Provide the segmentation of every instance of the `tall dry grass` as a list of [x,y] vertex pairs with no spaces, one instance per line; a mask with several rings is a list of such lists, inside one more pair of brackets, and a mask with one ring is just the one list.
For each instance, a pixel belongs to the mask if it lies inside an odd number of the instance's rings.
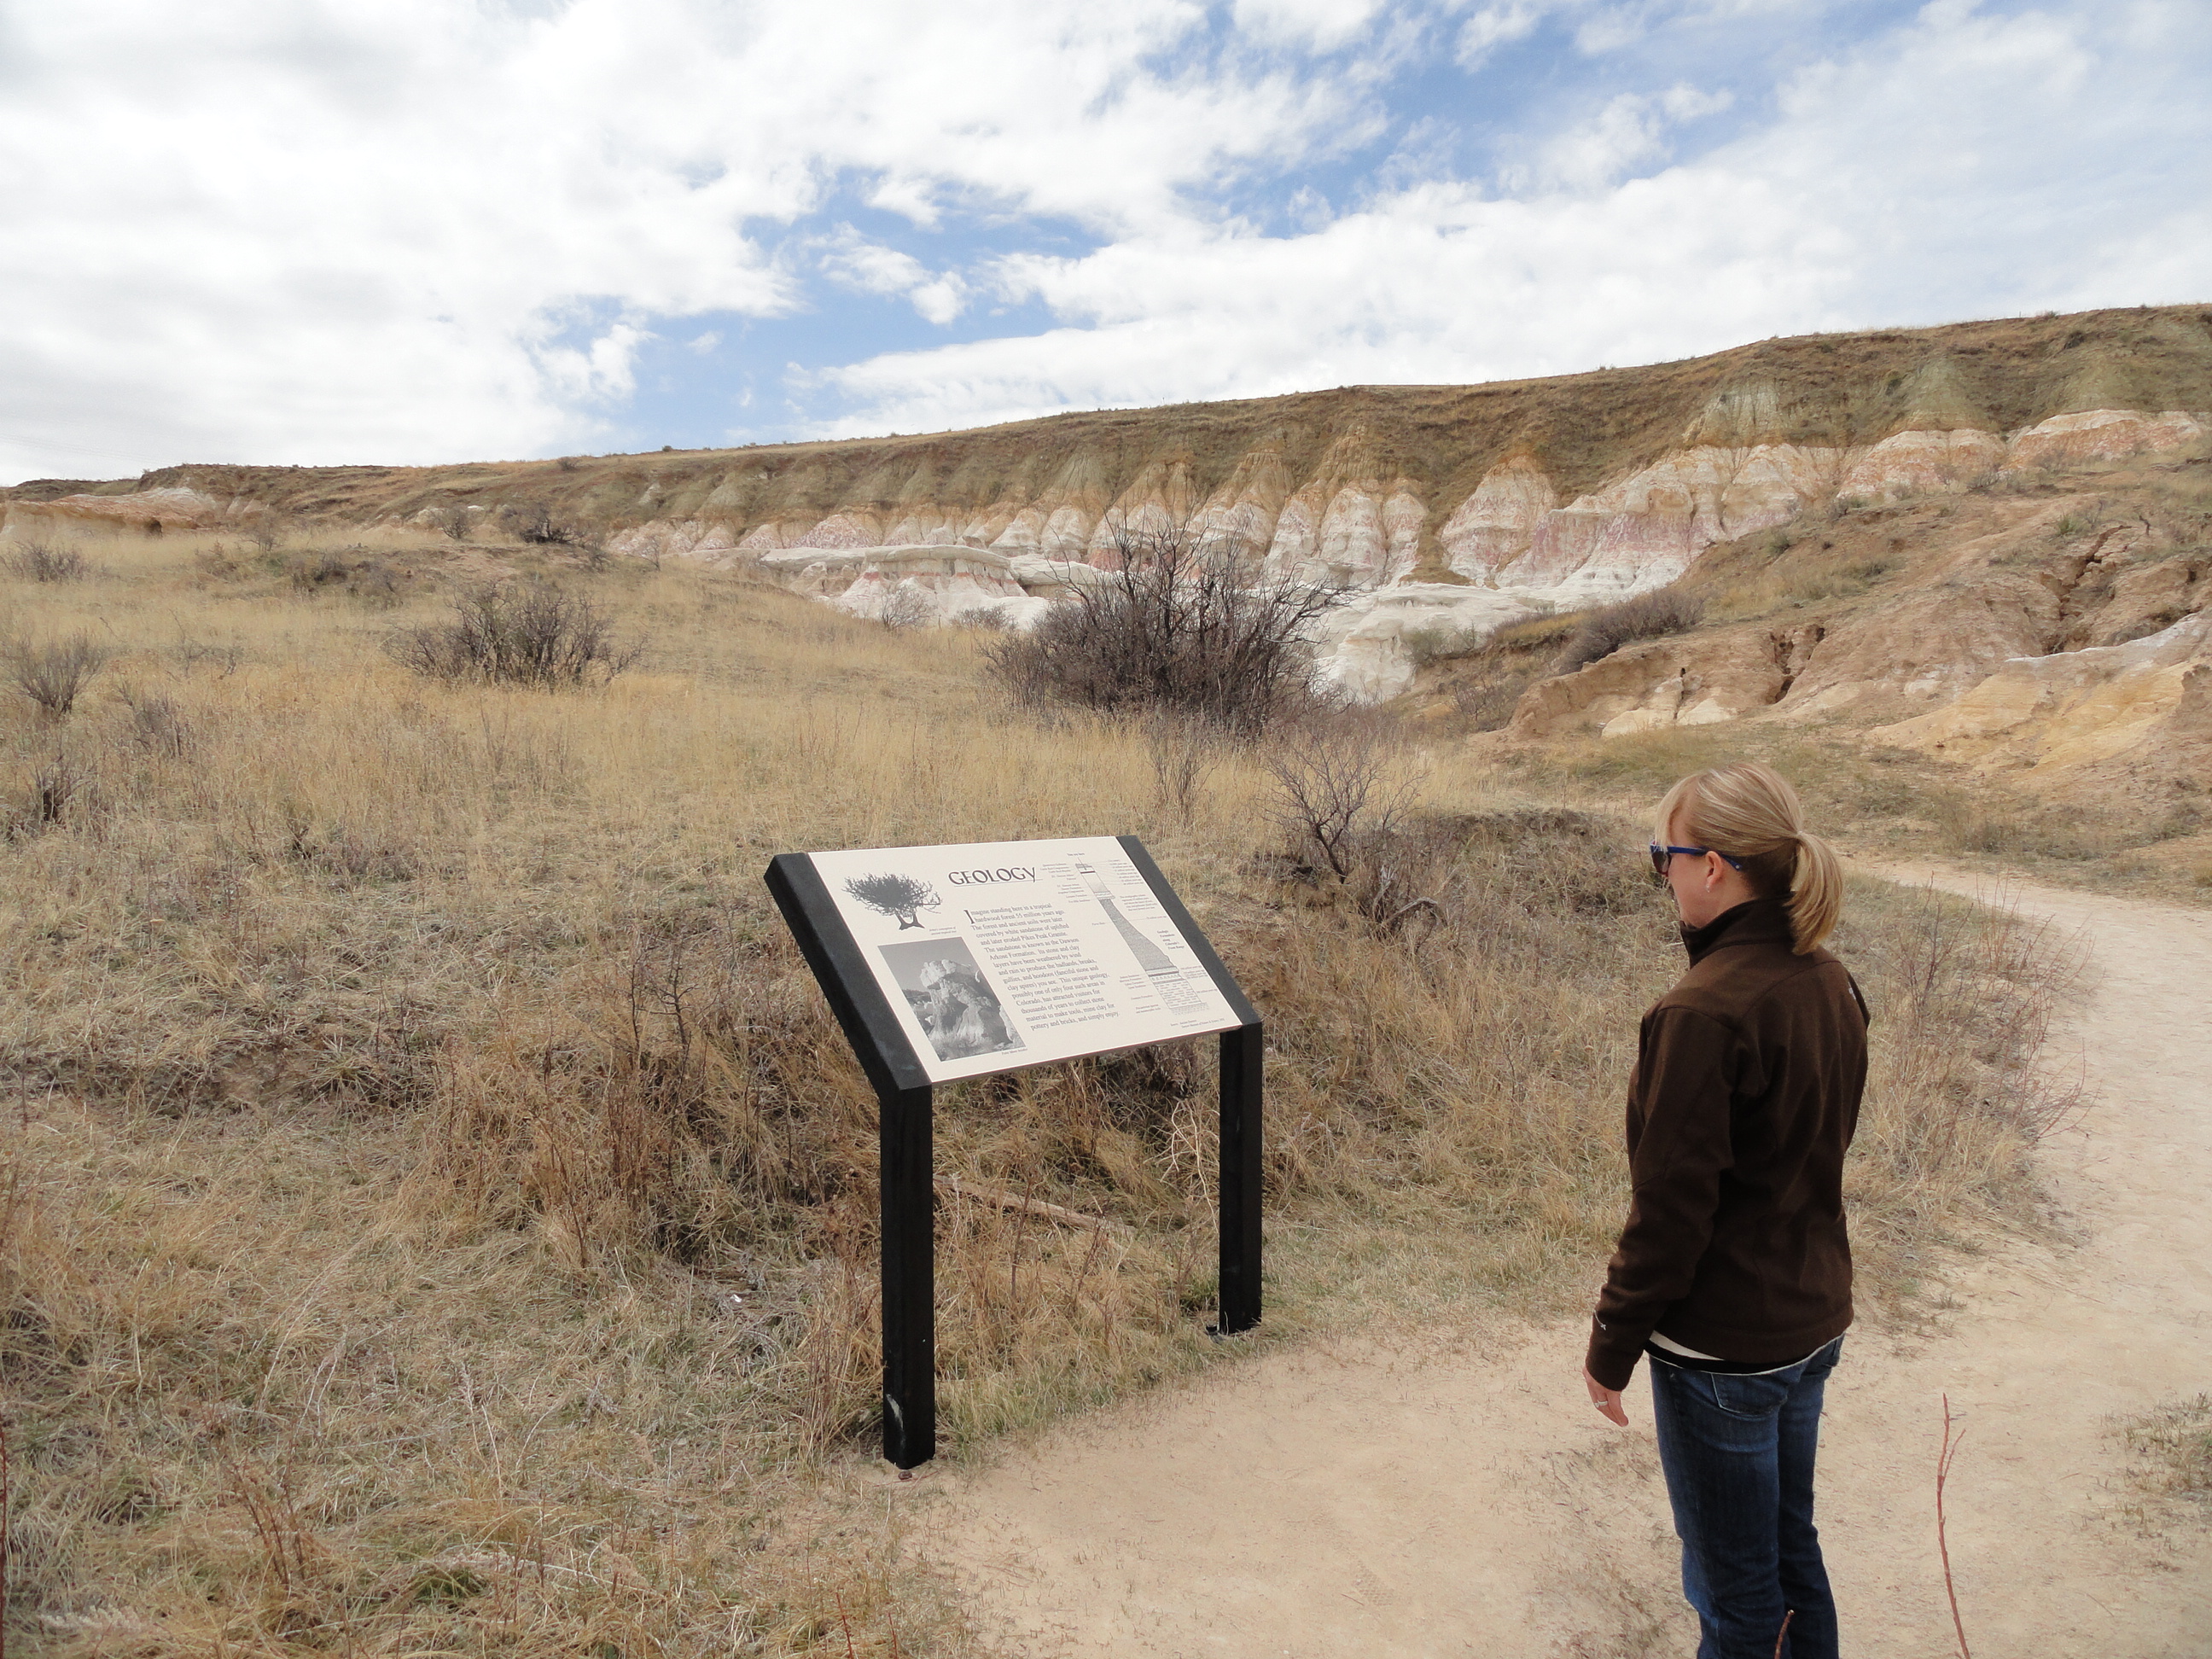
[[[0,712],[0,795],[10,810],[0,911],[1,1369],[15,1468],[11,1618],[55,1652],[842,1652],[957,1649],[957,1609],[899,1553],[902,1509],[868,1481],[875,1380],[872,1100],[764,896],[759,871],[781,849],[1137,830],[1147,836],[1270,1019],[1270,1319],[1258,1342],[1385,1313],[1570,1304],[1603,1254],[1621,1208],[1618,1110],[1636,1012],[1678,971],[1680,947],[1642,871],[1640,830],[1591,813],[1506,807],[1448,752],[1412,757],[1426,794],[1374,854],[1433,906],[1382,927],[1359,881],[1312,883],[1280,854],[1264,756],[1210,746],[1200,767],[1164,764],[1161,735],[1072,715],[1044,728],[983,691],[975,639],[955,631],[890,633],[727,576],[394,538],[262,551],[177,538],[102,544],[84,581],[0,586],[11,628],[99,636],[112,653],[100,682],[59,721],[20,700]],[[1218,1359],[1201,1326],[1212,1294],[1211,1058],[1187,1044],[942,1091],[939,1251],[942,1426],[955,1449]],[[1946,1233],[2023,1211],[2039,1105],[2023,1071],[2050,975],[2033,944],[1951,900],[1857,891],[1845,941],[1879,1009],[1877,1081],[1854,1180],[1875,1285],[1898,1296]],[[484,580],[538,574],[583,592],[650,654],[611,685],[552,692],[423,680],[390,659],[382,641]],[[1013,1193],[1120,1224],[1076,1228],[973,1194]]]

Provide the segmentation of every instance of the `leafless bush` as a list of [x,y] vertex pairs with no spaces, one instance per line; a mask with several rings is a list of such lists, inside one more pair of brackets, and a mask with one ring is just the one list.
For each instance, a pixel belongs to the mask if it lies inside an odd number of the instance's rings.
[[419,849],[403,837],[342,822],[319,823],[291,805],[285,809],[283,856],[304,868],[322,872],[348,884],[386,884],[412,880],[423,872]]
[[468,538],[471,525],[471,514],[465,505],[454,504],[441,510],[435,514],[434,524],[447,538],[458,542],[465,541]]
[[520,504],[507,509],[507,518],[516,536],[524,543],[538,545],[579,545],[584,538],[577,527],[557,517],[550,505],[543,501]]
[[35,704],[45,716],[58,720],[69,714],[83,688],[108,660],[109,649],[83,634],[41,643],[17,638],[0,648],[0,664],[3,662],[10,684]]
[[1273,820],[1286,836],[1299,868],[1347,893],[1362,913],[1387,931],[1395,930],[1417,914],[1442,915],[1437,898],[1419,890],[1437,861],[1404,827],[1418,796],[1422,775],[1407,755],[1395,723],[1372,710],[1348,710],[1312,714],[1291,728],[1277,743],[1267,763],[1278,788]]
[[1505,673],[1495,677],[1465,682],[1454,691],[1454,701],[1455,708],[1474,731],[1500,730],[1510,723],[1521,698],[1532,679],[1525,673]]
[[283,568],[291,586],[297,591],[311,592],[333,582],[342,581],[350,574],[351,566],[341,552],[327,549],[308,549],[286,560]]
[[272,512],[264,514],[244,531],[245,538],[265,555],[273,553],[283,545],[289,526],[283,516]]
[[612,623],[583,596],[568,593],[546,581],[534,580],[483,586],[456,600],[451,622],[406,629],[390,637],[387,647],[398,661],[417,672],[440,679],[557,687],[611,678],[638,660],[643,647],[617,642]]
[[927,623],[934,614],[935,607],[930,592],[910,577],[894,585],[886,594],[878,619],[887,630],[901,631]]
[[182,758],[193,748],[195,733],[173,700],[125,685],[118,687],[115,694],[129,711],[128,738],[141,751],[170,760]]
[[1692,629],[1703,617],[1704,601],[1692,594],[1663,587],[1588,613],[1581,620],[1551,669],[1553,674],[1570,673],[1600,659],[1632,641],[1658,637]]
[[78,550],[36,540],[19,543],[3,562],[9,573],[21,579],[46,583],[81,580],[88,573],[87,561]]
[[1239,569],[1234,548],[1180,527],[1159,532],[1124,534],[1115,542],[1120,568],[1083,583],[1027,634],[1010,636],[988,653],[991,669],[1021,700],[1036,705],[1070,703],[1118,714],[1171,711],[1201,718],[1224,729],[1249,736],[1313,703],[1312,656],[1308,637],[1316,619],[1340,601],[1341,591],[1275,578],[1249,578]]
[[177,661],[186,669],[207,666],[218,677],[226,678],[235,672],[245,657],[242,648],[235,645],[217,646],[182,635],[173,649]]
[[91,780],[83,767],[66,751],[58,750],[33,770],[29,818],[25,827],[33,831],[60,825],[70,806],[86,790]]
[[1219,732],[1202,720],[1167,709],[1155,714],[1146,724],[1145,734],[1160,803],[1186,823],[1191,820],[1206,779],[1220,759]]

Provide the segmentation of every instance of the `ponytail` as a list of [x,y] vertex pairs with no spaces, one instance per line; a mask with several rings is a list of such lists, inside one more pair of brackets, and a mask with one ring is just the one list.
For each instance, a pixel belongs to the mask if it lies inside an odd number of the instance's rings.
[[1683,842],[1727,854],[1740,866],[1756,895],[1787,903],[1795,950],[1799,954],[1811,952],[1834,929],[1840,917],[1844,885],[1839,861],[1826,841],[1804,829],[1800,799],[1787,781],[1762,763],[1744,762],[1702,772],[1679,781],[1660,805],[1657,827],[1662,845]]
[[1844,888],[1840,862],[1830,845],[1818,836],[1801,830],[1796,836],[1798,846],[1788,902],[1795,950],[1801,954],[1810,951],[1832,933],[1840,920]]

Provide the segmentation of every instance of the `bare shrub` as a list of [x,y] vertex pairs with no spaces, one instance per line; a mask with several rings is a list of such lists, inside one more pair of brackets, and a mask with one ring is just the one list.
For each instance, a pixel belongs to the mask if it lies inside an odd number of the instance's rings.
[[342,553],[330,549],[306,550],[286,561],[283,568],[294,590],[310,593],[329,584],[343,581],[353,568]]
[[1592,611],[1583,617],[1551,669],[1553,674],[1570,673],[1598,660],[1631,641],[1685,631],[1696,626],[1704,614],[1704,600],[1692,594],[1670,588],[1662,588]]
[[1405,776],[1397,766],[1398,735],[1393,724],[1372,711],[1346,711],[1309,716],[1281,736],[1267,762],[1279,793],[1273,819],[1289,836],[1297,852],[1312,858],[1340,881],[1346,879],[1358,861],[1361,842],[1391,831],[1412,805],[1418,780]]
[[387,607],[398,602],[400,588],[399,574],[384,560],[372,555],[368,548],[357,544],[341,548],[304,550],[283,560],[282,568],[294,590],[313,598],[335,587],[350,596],[378,607]]
[[1120,568],[1082,582],[1028,634],[1008,636],[988,653],[990,669],[1019,699],[1034,706],[1070,704],[1128,715],[1163,709],[1193,715],[1241,734],[1253,734],[1314,702],[1310,629],[1320,617],[1340,601],[1341,591],[1275,578],[1247,578],[1231,545],[1178,528],[1152,533],[1125,533],[1115,542]]
[[1396,723],[1370,709],[1309,714],[1278,740],[1266,763],[1278,790],[1273,820],[1289,839],[1296,873],[1328,880],[1352,898],[1360,912],[1385,930],[1395,930],[1419,912],[1440,915],[1441,904],[1407,879],[1410,865],[1433,866],[1429,848],[1413,846],[1403,828],[1422,784],[1422,771],[1407,757]]
[[82,795],[91,781],[87,772],[71,755],[58,750],[33,771],[28,828],[41,830],[60,825],[72,804]]
[[531,580],[482,586],[456,600],[451,622],[408,628],[389,637],[386,647],[400,664],[434,679],[554,687],[608,680],[637,661],[643,646],[617,642],[612,623],[582,596],[568,593],[546,581]]
[[558,517],[550,505],[542,501],[511,506],[504,514],[519,540],[536,545],[576,545],[583,539],[576,527]]
[[283,546],[289,527],[288,521],[281,515],[273,512],[266,512],[255,520],[244,532],[244,538],[265,555],[273,554]]
[[81,550],[44,541],[21,541],[4,559],[5,570],[19,578],[45,584],[82,580],[88,573],[88,564]]
[[910,577],[894,585],[885,595],[878,619],[886,630],[902,631],[928,623],[935,614],[934,600],[929,592]]
[[1222,757],[1218,731],[1205,720],[1170,710],[1158,711],[1145,723],[1145,738],[1154,775],[1159,803],[1186,824],[1192,820],[1206,780]]
[[180,759],[191,750],[196,738],[191,726],[173,699],[124,684],[116,688],[116,695],[129,712],[128,742],[144,753],[167,759]]
[[1533,680],[1527,673],[1504,672],[1463,683],[1454,690],[1454,707],[1474,731],[1501,730],[1510,723],[1520,699]]
[[220,646],[181,635],[173,650],[178,663],[188,669],[207,666],[218,678],[227,678],[234,672],[244,659],[244,649],[234,644]]
[[110,658],[109,649],[82,634],[41,643],[17,638],[0,648],[0,664],[3,664],[10,684],[38,707],[43,715],[54,720],[68,716],[84,687]]
[[472,516],[466,506],[456,504],[440,510],[433,520],[441,532],[448,539],[458,542],[467,541],[471,526]]

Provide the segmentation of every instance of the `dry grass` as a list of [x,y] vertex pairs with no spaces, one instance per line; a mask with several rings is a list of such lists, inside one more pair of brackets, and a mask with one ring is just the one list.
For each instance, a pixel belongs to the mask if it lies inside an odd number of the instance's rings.
[[2193,1397],[2177,1399],[2154,1410],[2115,1426],[2130,1461],[2128,1474],[2137,1499],[2131,1510],[2137,1524],[2149,1530],[2185,1519],[2200,1526],[2212,1524],[2212,1394],[2200,1393]]
[[1506,757],[1501,777],[1524,792],[1608,811],[1637,811],[1685,773],[1746,757],[1768,761],[1792,779],[1820,830],[1858,849],[1894,857],[1936,857],[2002,874],[2027,872],[2041,880],[2111,890],[2138,890],[2201,904],[2212,890],[2212,865],[2186,862],[2209,818],[2197,799],[2054,798],[1904,750],[1867,747],[1822,730],[1746,722],[1720,727],[1679,728],[1611,738],[1583,738]]
[[[1639,829],[1587,813],[1510,811],[1449,753],[1430,757],[1425,803],[1370,854],[1437,907],[1385,929],[1353,884],[1307,884],[1278,854],[1261,756],[1216,747],[1188,778],[1142,731],[1070,718],[1045,731],[981,692],[978,641],[958,629],[896,635],[731,578],[392,536],[328,552],[345,577],[297,582],[325,551],[246,552],[178,537],[103,544],[88,580],[0,591],[15,626],[50,637],[98,628],[116,654],[66,719],[0,714],[0,785],[14,823],[0,921],[1,1366],[16,1468],[11,1616],[51,1652],[832,1653],[958,1649],[957,1611],[903,1558],[864,1441],[875,1393],[872,1103],[760,886],[768,856],[791,848],[1137,830],[1146,835],[1271,1019],[1269,1323],[1233,1352],[1356,1319],[1576,1301],[1620,1212],[1618,1115],[1633,1013],[1678,971],[1670,926],[1641,872]],[[1123,1236],[956,1197],[939,1213],[942,1428],[955,1450],[1219,1358],[1200,1328],[1212,1291],[1211,1058],[1187,1045],[943,1091],[939,1164],[971,1182],[1128,1224]],[[1874,1292],[1900,1298],[1943,1237],[2029,1212],[2026,1149],[2046,1110],[2022,1070],[2051,981],[2032,941],[1954,901],[1868,890],[1855,894],[1848,951],[1879,1009],[1877,1080],[1853,1177]],[[555,691],[424,682],[389,660],[382,641],[468,585],[546,572],[574,585],[653,655],[611,686]]]

